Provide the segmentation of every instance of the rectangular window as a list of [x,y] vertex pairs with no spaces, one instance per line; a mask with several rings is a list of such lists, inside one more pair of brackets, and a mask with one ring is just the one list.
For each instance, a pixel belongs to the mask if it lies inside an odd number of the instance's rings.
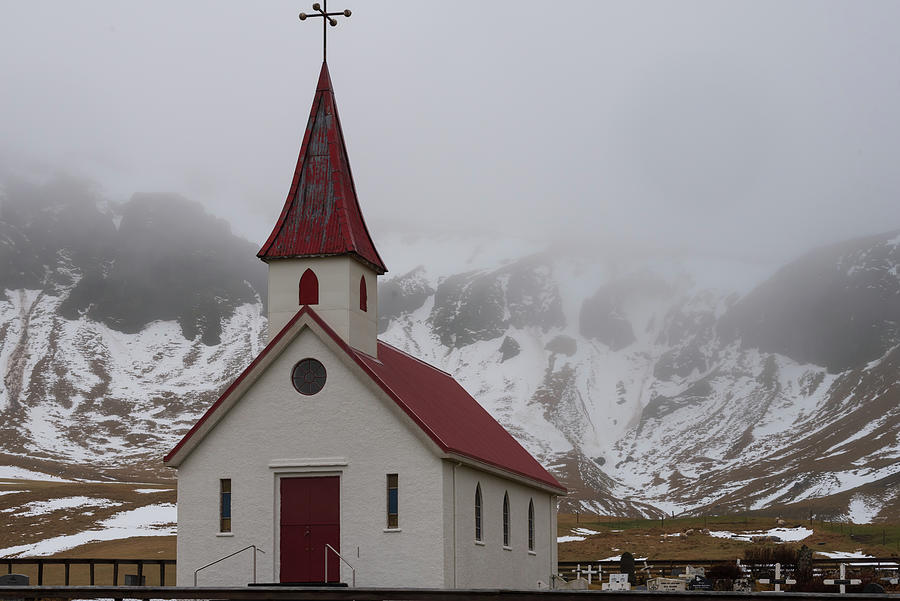
[[231,479],[220,479],[220,532],[231,532]]
[[387,528],[398,528],[398,474],[387,474]]

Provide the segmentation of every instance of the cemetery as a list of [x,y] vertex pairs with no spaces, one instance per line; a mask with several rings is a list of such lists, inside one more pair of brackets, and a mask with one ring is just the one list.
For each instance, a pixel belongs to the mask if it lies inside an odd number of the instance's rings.
[[[776,523],[774,518],[734,516],[721,516],[704,520],[713,532],[734,531],[737,541],[703,534],[704,518],[667,519],[662,526],[659,520],[636,520],[560,513],[558,534],[578,539],[559,544],[558,579],[546,584],[558,590],[603,591],[607,594],[649,592],[683,594],[697,591],[749,592],[768,591],[786,593],[809,591],[856,594],[866,588],[898,594],[898,568],[900,557],[890,547],[895,544],[896,526],[884,524],[884,545],[859,546],[858,534],[874,534],[875,526],[804,524],[804,528],[814,533],[802,541],[781,543],[750,541],[747,532],[764,531]],[[154,588],[164,586],[176,595],[174,536],[128,538],[85,545],[44,557],[0,557],[0,573],[7,590],[28,585],[94,587],[99,591],[114,584],[121,586],[141,583]],[[74,493],[59,482],[60,494],[70,499]],[[8,495],[0,501],[1,508],[12,509]],[[653,540],[655,546],[646,546],[643,540]],[[586,543],[592,545],[592,551],[582,550]],[[103,494],[111,495],[108,484]],[[785,524],[789,532],[795,524]],[[120,496],[121,502],[133,497]]]
[[[570,580],[583,581],[584,588],[603,590],[694,591],[698,590],[842,593],[878,592],[897,593],[900,555],[897,550],[897,527],[889,524],[867,525],[786,522],[781,518],[757,516],[714,516],[659,520],[625,520],[601,516],[559,514],[560,539],[568,541],[560,545],[560,574]],[[600,561],[584,562],[586,556],[600,557]]]

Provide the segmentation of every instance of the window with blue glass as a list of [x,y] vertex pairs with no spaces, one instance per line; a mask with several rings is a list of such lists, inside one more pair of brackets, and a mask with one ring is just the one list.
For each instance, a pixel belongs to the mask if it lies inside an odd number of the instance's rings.
[[387,474],[387,527],[392,529],[399,527],[398,514],[398,474]]
[[231,479],[220,479],[220,532],[231,532]]

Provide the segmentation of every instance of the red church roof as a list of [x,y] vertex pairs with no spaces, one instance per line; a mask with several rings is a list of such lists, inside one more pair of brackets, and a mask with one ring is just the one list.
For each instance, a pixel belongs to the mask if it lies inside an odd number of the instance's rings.
[[306,314],[417,424],[444,453],[461,456],[534,481],[564,493],[566,489],[548,472],[470,395],[448,374],[403,352],[388,344],[378,340],[378,358],[372,357],[351,347],[309,306],[304,305],[198,421],[164,459],[168,464],[201,429],[204,423],[213,416],[245,379],[262,373],[260,366],[264,359],[289,332],[299,333],[298,322]]
[[376,249],[363,219],[354,185],[327,64],[323,63],[291,186],[281,214],[272,232],[256,256],[265,261],[285,258],[350,254],[361,260],[380,274],[387,271]]
[[462,455],[562,490],[562,485],[548,472],[450,375],[401,351],[383,341],[378,341],[378,359],[350,348],[357,360],[365,365],[373,378],[430,437],[444,452]]

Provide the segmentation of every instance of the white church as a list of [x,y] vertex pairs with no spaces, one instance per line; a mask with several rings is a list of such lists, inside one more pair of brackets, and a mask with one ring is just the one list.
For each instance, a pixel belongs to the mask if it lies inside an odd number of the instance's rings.
[[327,65],[323,63],[290,190],[277,223],[258,255],[268,266],[269,343],[163,460],[178,471],[177,585],[193,586],[195,570],[249,546],[255,546],[196,574],[200,586],[245,586],[252,581],[253,554],[259,583],[342,583],[370,587],[481,588],[537,588],[550,582],[557,565],[557,499],[567,491],[449,375],[377,339],[377,277],[387,271],[369,234],[358,203]]

